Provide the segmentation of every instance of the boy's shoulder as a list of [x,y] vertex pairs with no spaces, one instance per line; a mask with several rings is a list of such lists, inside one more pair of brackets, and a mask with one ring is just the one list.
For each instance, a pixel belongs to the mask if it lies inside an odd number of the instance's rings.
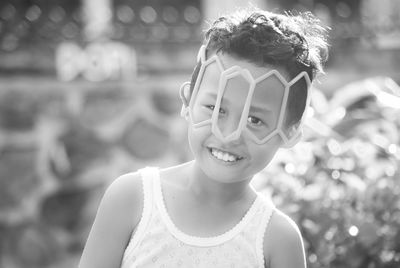
[[[264,240],[264,258],[270,262],[279,263],[285,262],[286,263],[292,259],[295,263],[304,261],[304,247],[302,237],[299,229],[296,223],[286,214],[278,209],[275,209],[270,219],[270,221],[266,230]],[[267,267],[275,267],[270,265]]]
[[275,208],[274,212],[271,217],[268,229],[271,235],[273,234],[280,237],[281,238],[295,239],[299,238],[299,235],[301,237],[300,231],[297,225],[290,217],[280,210]]
[[127,198],[134,194],[136,195],[141,193],[143,188],[142,185],[142,181],[140,172],[129,172],[131,173],[126,173],[118,177],[113,181],[109,184],[105,193],[123,195],[121,196]]
[[124,174],[118,177],[108,185],[102,200],[103,206],[107,208],[114,217],[122,220],[126,220],[132,224],[132,219],[134,226],[139,221],[141,216],[143,204],[143,185],[140,172],[133,172]]
[[177,175],[181,174],[187,165],[187,163],[183,165],[171,166],[167,168],[149,167],[141,169],[137,171],[124,174],[118,177],[108,185],[106,193],[110,193],[108,194],[119,197],[119,199],[125,199],[125,201],[131,200],[128,204],[132,202],[139,203],[143,200],[144,188],[142,176],[147,176],[143,174],[147,168],[151,168],[158,169],[161,176],[166,178],[173,177],[171,178],[180,177]]

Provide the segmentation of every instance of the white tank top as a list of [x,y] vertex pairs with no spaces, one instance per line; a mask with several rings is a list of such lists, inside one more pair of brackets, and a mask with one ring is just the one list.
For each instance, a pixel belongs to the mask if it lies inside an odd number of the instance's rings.
[[169,216],[165,206],[162,194],[159,172],[158,168],[147,168],[139,170],[142,176],[144,197],[144,203],[142,216],[134,232],[124,253],[121,268],[147,267],[168,268],[185,267],[183,268],[200,267],[206,268],[215,267],[238,267],[242,268],[251,267],[264,268],[264,261],[263,246],[264,234],[271,216],[275,208],[271,201],[259,195],[239,223],[228,231],[220,235],[211,237],[198,237],[185,234],[176,227]]

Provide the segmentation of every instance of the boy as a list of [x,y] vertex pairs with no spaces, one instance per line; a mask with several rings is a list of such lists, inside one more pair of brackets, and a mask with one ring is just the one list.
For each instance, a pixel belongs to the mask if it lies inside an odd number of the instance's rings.
[[206,42],[199,51],[198,62],[192,77],[192,81],[183,85],[180,92],[183,103],[182,113],[188,121],[188,139],[195,160],[166,169],[148,168],[121,176],[110,185],[102,201],[80,263],[80,267],[143,267],[258,267],[281,268],[305,267],[305,256],[301,236],[296,224],[250,187],[252,177],[267,166],[279,148],[292,146],[301,138],[301,127],[304,114],[310,96],[309,89],[317,71],[321,71],[322,56],[326,50],[324,30],[310,14],[299,16],[279,15],[259,10],[249,12],[242,11],[227,17],[222,17],[213,24],[206,34]]

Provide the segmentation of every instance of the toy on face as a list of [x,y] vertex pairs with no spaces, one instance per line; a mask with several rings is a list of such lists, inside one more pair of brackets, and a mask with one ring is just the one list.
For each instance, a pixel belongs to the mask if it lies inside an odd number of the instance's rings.
[[[188,103],[186,91],[191,83],[184,83],[181,88],[180,93],[183,102],[182,115],[186,117],[195,130],[207,125],[211,125],[211,132],[220,140],[225,143],[237,140],[242,134],[257,144],[264,144],[277,135],[281,137],[284,147],[291,147],[302,137],[302,126],[305,116],[305,111],[302,115],[300,122],[295,130],[286,127],[284,123],[287,112],[287,106],[289,93],[293,85],[303,78],[307,87],[306,108],[309,104],[311,81],[307,73],[303,71],[290,81],[286,80],[278,70],[274,69],[256,78],[249,69],[236,65],[225,68],[219,56],[215,54],[206,60],[206,47],[201,46],[198,57],[201,62],[201,67]],[[207,70],[220,75],[216,80],[210,82],[206,74]],[[200,110],[197,105],[203,106]]]

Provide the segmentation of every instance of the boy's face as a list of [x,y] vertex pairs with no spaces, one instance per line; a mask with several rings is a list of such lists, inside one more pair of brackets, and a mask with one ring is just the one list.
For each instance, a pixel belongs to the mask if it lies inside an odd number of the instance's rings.
[[[276,130],[280,115],[285,92],[285,86],[275,75],[269,76],[255,84],[251,100],[246,101],[249,96],[249,82],[241,75],[232,75],[226,82],[223,92],[219,91],[221,78],[221,69],[216,61],[206,67],[197,91],[191,98],[191,123],[189,129],[189,142],[197,162],[206,174],[225,182],[239,181],[249,179],[256,173],[266,167],[283,143],[280,135],[270,135]],[[287,73],[282,69],[261,67],[247,61],[235,58],[227,54],[217,54],[225,70],[235,66],[248,70],[253,78],[258,78],[274,69],[287,79]],[[254,140],[267,140],[261,143]],[[214,123],[210,123],[215,116]],[[214,112],[217,108],[219,112]],[[242,131],[245,127],[246,131]]]

